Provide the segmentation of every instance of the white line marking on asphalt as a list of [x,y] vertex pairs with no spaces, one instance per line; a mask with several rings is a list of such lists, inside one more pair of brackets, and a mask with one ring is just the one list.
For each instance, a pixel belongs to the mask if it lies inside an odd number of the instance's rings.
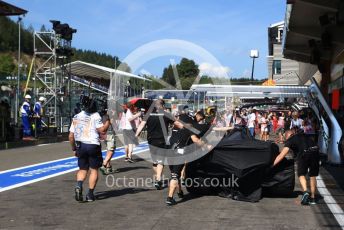
[[[66,174],[74,171],[78,170],[78,167],[74,167],[76,168],[71,169],[61,172],[47,176],[40,178],[35,179],[21,183],[10,186],[3,188],[0,189],[0,193],[1,192],[24,186],[30,184],[41,181],[51,178]],[[149,151],[149,149],[145,149],[133,153],[133,155],[135,155],[142,152]],[[119,159],[125,157],[125,155],[121,156],[120,156],[110,159],[113,160]],[[13,170],[18,170],[19,168],[15,169]],[[6,172],[10,171],[14,171],[12,170],[9,170]],[[41,163],[44,164],[49,162],[44,162],[46,163]],[[26,167],[21,167],[24,168]],[[66,159],[68,159],[67,157]],[[55,162],[54,160],[53,162]],[[3,173],[2,171],[1,173]]]
[[3,174],[9,172],[18,170],[27,168],[41,165],[45,164],[52,163],[65,160],[70,159],[77,158],[73,156],[73,157],[62,158],[57,160],[50,161],[34,164],[26,166],[15,168],[3,171],[0,171],[0,174]]
[[47,144],[40,144],[36,146],[46,146],[51,144],[49,143]]
[[319,192],[324,199],[325,202],[337,221],[341,228],[344,229],[344,213],[342,209],[337,203],[336,201],[326,187],[326,186],[320,174],[317,178],[317,188]]
[[[0,171],[0,175],[1,174],[9,172],[18,170],[27,168],[41,165],[49,163],[53,163],[59,161],[75,158],[74,156],[71,157],[63,158],[51,161],[44,162],[30,165],[25,166],[11,169],[3,171]],[[125,146],[121,146],[116,148],[117,149],[123,148]],[[148,142],[142,142],[139,144],[145,144]],[[72,155],[72,151],[70,151],[71,153]],[[113,159],[115,159],[114,157]]]
[[76,168],[71,169],[58,173],[47,176],[40,178],[35,179],[21,183],[6,187],[2,189],[0,189],[0,193],[1,192],[9,190],[20,187],[30,184],[47,179],[61,175],[71,172],[75,171],[79,168],[76,167]]
[[[317,178],[317,188],[319,192],[324,199],[325,202],[335,218],[342,229],[344,230],[344,213],[342,209],[337,203],[336,201],[326,187],[326,186],[320,174]],[[28,181],[14,185],[3,188],[0,187],[0,192],[6,191],[9,190],[20,187],[37,182],[69,173],[78,170],[78,167],[75,167],[75,168],[47,176]],[[49,163],[51,163],[63,160],[75,158],[76,157],[70,157],[66,158],[40,163],[22,167],[12,169],[4,171],[1,171],[0,174],[1,174],[30,167],[37,166]],[[134,153],[132,154],[136,154],[150,150],[148,149],[143,149],[145,150],[141,150]],[[125,157],[125,155],[121,156],[120,156],[110,159],[113,160],[119,159]],[[143,144],[145,143],[140,143]],[[117,147],[120,148],[122,147]]]

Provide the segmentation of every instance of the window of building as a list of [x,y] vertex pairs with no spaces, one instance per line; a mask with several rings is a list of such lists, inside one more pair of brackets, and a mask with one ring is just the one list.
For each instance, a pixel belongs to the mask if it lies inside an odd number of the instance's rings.
[[274,60],[273,63],[273,74],[281,74],[281,60]]
[[284,28],[278,30],[278,32],[277,40],[280,44],[282,42],[283,36],[283,29]]

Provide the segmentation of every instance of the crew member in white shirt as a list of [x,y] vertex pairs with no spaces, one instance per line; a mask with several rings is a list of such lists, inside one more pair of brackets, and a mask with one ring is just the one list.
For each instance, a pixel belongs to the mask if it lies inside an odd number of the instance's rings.
[[20,109],[21,116],[22,120],[23,130],[23,140],[32,140],[30,118],[32,114],[30,102],[31,96],[26,94],[25,99]]
[[88,170],[90,171],[89,180],[89,190],[86,196],[86,201],[90,202],[95,200],[94,191],[98,178],[98,170],[102,165],[103,161],[102,157],[100,141],[100,134],[104,134],[107,130],[110,124],[109,119],[103,124],[101,116],[96,110],[96,102],[92,100],[87,99],[82,102],[84,108],[81,112],[74,116],[70,129],[69,140],[73,151],[76,157],[78,157],[78,163],[79,169],[77,173],[77,184],[75,188],[75,199],[80,202],[84,201],[82,193],[83,187],[83,183],[87,177]]

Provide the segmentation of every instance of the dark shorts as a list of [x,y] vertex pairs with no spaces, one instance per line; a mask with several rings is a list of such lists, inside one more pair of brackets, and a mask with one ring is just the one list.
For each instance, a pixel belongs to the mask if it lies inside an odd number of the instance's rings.
[[133,144],[138,145],[138,140],[135,135],[135,132],[132,130],[128,130],[124,129],[123,131],[124,145]]
[[169,166],[171,173],[171,179],[178,179],[178,180],[180,179],[182,170],[184,166],[184,164],[180,165],[171,165]]
[[166,157],[165,157],[168,150],[166,145],[165,142],[150,142],[149,145],[150,152],[152,161],[154,165],[159,164],[163,164],[165,160]]
[[103,160],[101,151],[101,147],[100,145],[88,144],[81,143],[79,148],[77,150],[78,161],[78,165],[81,170],[88,170],[89,168],[96,169],[100,168],[102,166]]
[[320,161],[319,153],[314,153],[312,154],[305,154],[299,157],[299,158],[297,161],[297,172],[298,176],[304,176],[308,174],[310,177],[314,177],[319,175],[319,159]]

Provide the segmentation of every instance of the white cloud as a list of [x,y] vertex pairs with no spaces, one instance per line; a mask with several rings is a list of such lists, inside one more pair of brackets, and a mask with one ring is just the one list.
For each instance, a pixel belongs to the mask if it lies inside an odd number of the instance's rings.
[[210,63],[208,63],[204,62],[199,65],[200,75],[205,75],[213,77],[227,77],[231,73],[231,69],[229,67],[225,66],[215,66]]
[[240,77],[249,78],[251,75],[251,71],[249,69],[245,69],[243,72],[242,76]]

